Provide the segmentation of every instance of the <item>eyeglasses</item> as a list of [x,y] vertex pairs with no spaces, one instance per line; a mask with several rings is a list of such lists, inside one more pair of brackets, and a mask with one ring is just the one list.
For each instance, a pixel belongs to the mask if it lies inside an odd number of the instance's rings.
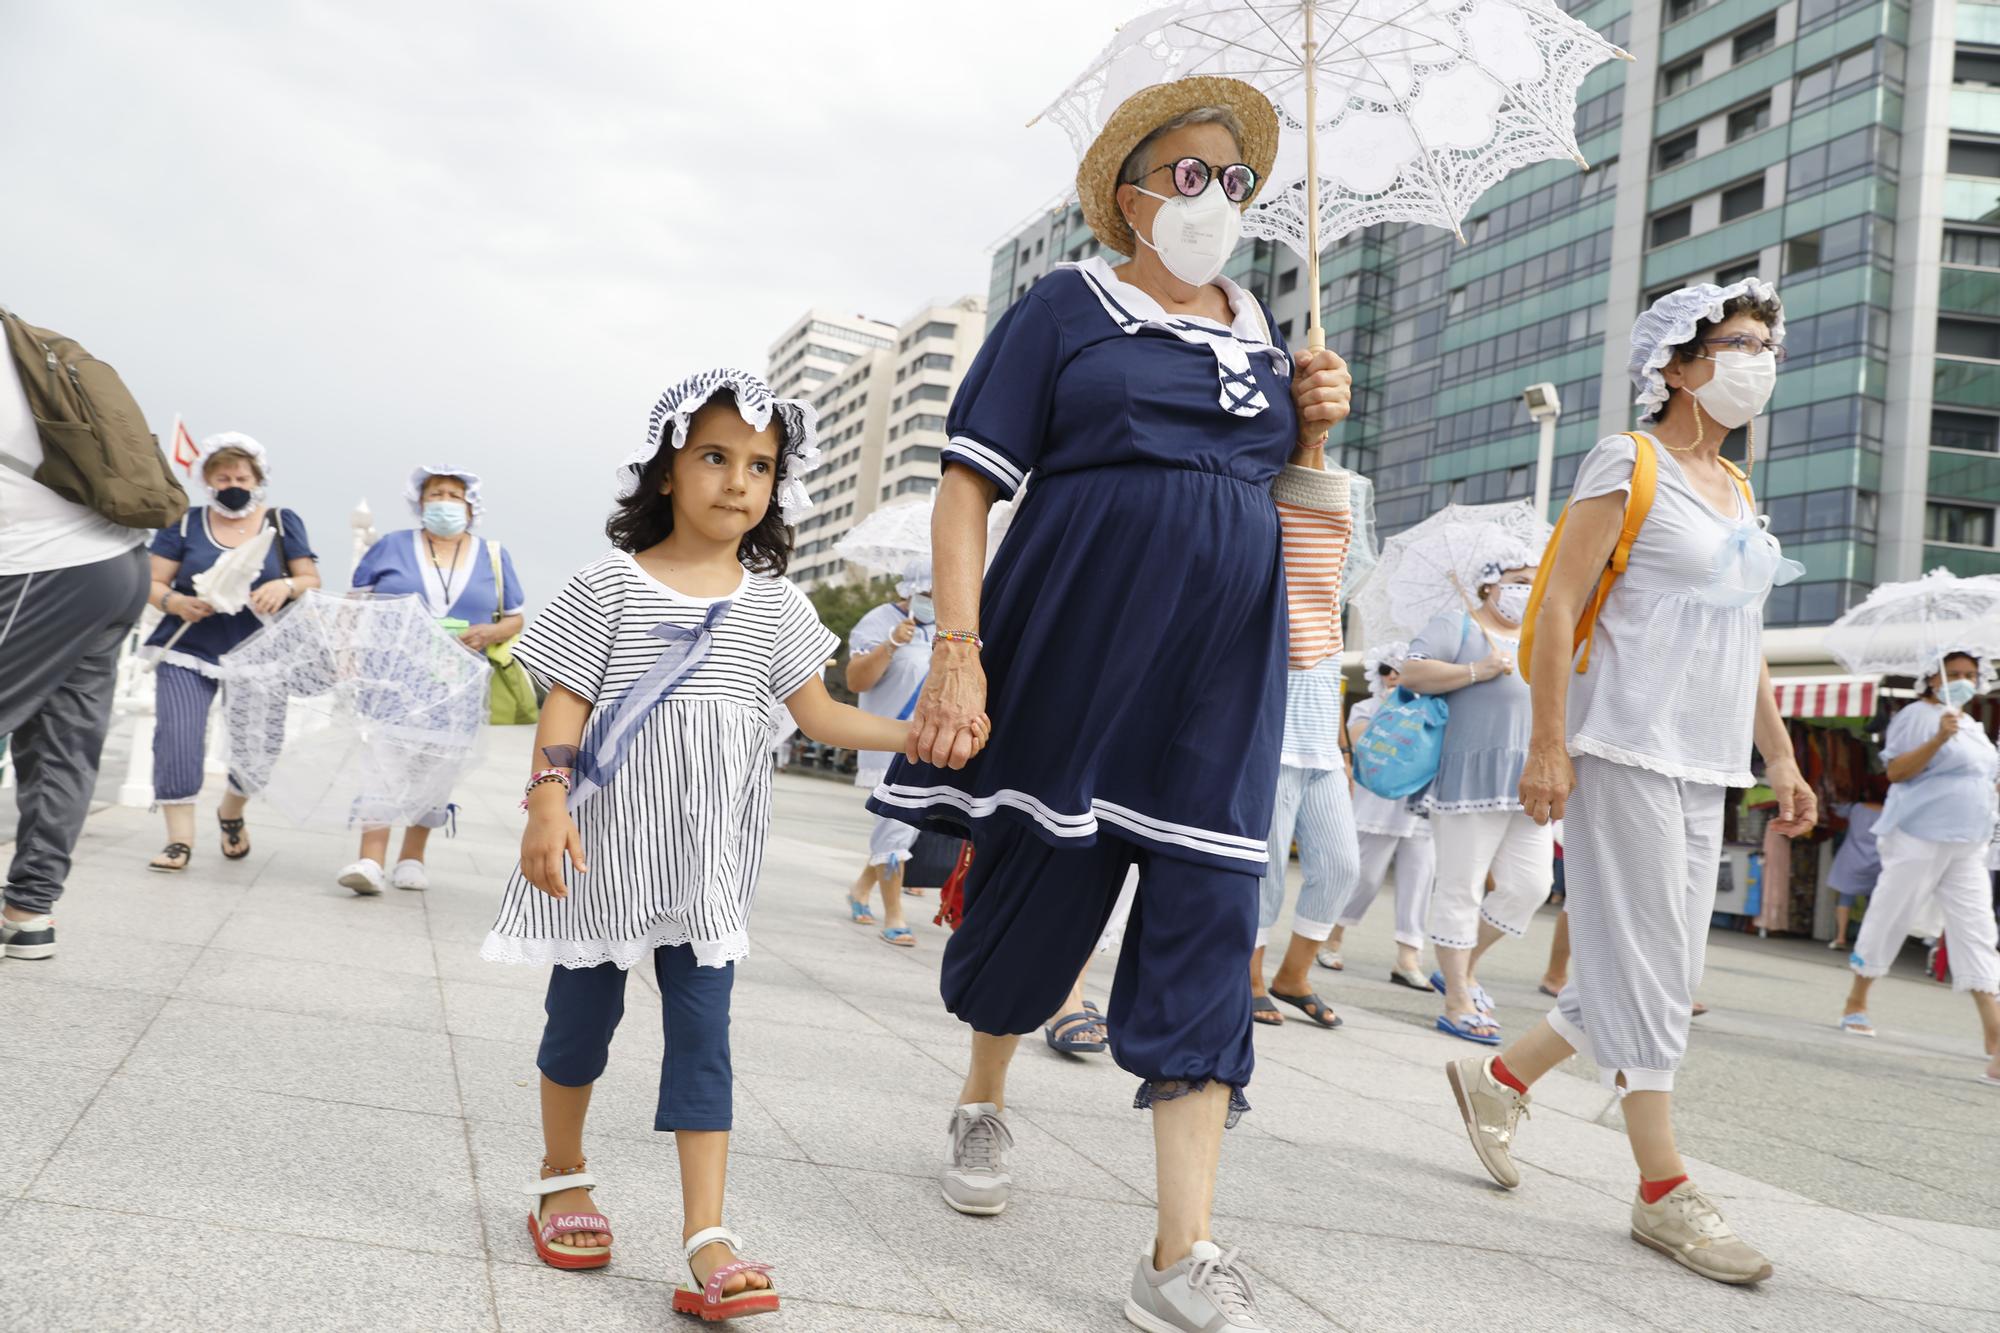
[[1746,334],[1735,334],[1718,338],[1704,339],[1702,345],[1744,352],[1754,356],[1770,351],[1777,363],[1783,363],[1787,357],[1787,351],[1782,344]]
[[1156,167],[1144,174],[1148,177],[1162,170],[1171,170],[1174,187],[1178,194],[1187,197],[1197,197],[1206,190],[1211,179],[1219,177],[1226,197],[1233,203],[1243,204],[1254,192],[1258,179],[1257,171],[1242,162],[1217,168],[1197,157],[1190,156]]

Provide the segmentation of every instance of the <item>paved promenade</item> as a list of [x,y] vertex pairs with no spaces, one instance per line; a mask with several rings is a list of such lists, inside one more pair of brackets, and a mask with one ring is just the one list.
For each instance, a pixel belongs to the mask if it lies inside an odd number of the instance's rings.
[[[157,815],[111,807],[92,817],[61,913],[59,958],[0,966],[0,1330],[636,1329],[672,1328],[667,1284],[678,1277],[679,1200],[673,1143],[649,1129],[660,1040],[647,971],[635,972],[627,1019],[594,1105],[589,1154],[619,1239],[609,1271],[566,1275],[540,1266],[525,1236],[526,1182],[539,1156],[534,1065],[542,976],[479,962],[476,953],[513,852],[523,729],[491,735],[489,764],[465,786],[459,838],[435,842],[432,890],[359,901],[331,882],[351,842],[253,817],[254,856],[232,864],[217,854],[210,799],[191,873],[169,878],[141,868],[162,841]],[[1633,1172],[1612,1100],[1582,1069],[1546,1079],[1520,1145],[1527,1183],[1512,1195],[1490,1185],[1469,1149],[1439,1070],[1467,1047],[1428,1031],[1431,1008],[1387,984],[1389,909],[1381,902],[1350,948],[1347,975],[1317,974],[1348,1022],[1342,1031],[1261,1030],[1252,1112],[1226,1142],[1216,1229],[1251,1258],[1274,1329],[1990,1330],[2000,1326],[2000,1092],[1981,1086],[1971,1004],[1908,973],[1877,987],[1878,1042],[1834,1032],[1845,975],[1826,949],[1718,935],[1682,1096],[1695,1176],[1778,1267],[1761,1289],[1726,1289],[1699,1280],[1626,1237]],[[945,934],[923,921],[915,951],[893,950],[845,920],[840,894],[867,842],[853,790],[785,775],[753,935],[736,987],[737,1126],[729,1219],[776,1268],[786,1311],[750,1326],[774,1330],[1115,1329],[1132,1262],[1150,1236],[1150,1130],[1121,1071],[1024,1042],[1012,1083],[1017,1195],[999,1219],[964,1219],[945,1208],[931,1176],[963,1065],[963,1033],[938,1005],[934,976]],[[1500,956],[1487,975],[1510,1029],[1532,1021],[1551,916]]]

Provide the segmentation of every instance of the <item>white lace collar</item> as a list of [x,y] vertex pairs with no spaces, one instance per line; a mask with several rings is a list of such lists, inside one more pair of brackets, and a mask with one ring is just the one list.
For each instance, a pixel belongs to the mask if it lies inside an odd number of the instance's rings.
[[1216,360],[1219,385],[1218,405],[1235,416],[1258,416],[1270,405],[1250,369],[1250,353],[1267,353],[1279,374],[1289,378],[1291,359],[1286,349],[1273,345],[1267,321],[1258,299],[1230,279],[1219,276],[1214,280],[1229,302],[1233,322],[1227,327],[1208,317],[1170,313],[1144,290],[1117,277],[1101,255],[1083,261],[1062,263],[1055,267],[1074,269],[1123,333],[1134,334],[1145,328],[1158,328],[1186,342],[1208,347]]

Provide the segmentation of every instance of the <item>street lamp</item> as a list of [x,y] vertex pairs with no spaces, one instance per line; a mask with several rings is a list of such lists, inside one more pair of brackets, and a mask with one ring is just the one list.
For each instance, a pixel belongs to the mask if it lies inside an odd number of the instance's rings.
[[1528,386],[1521,395],[1530,416],[1539,426],[1540,434],[1534,489],[1534,505],[1537,516],[1546,520],[1551,493],[1552,473],[1554,460],[1556,427],[1562,408],[1556,384],[1544,382]]

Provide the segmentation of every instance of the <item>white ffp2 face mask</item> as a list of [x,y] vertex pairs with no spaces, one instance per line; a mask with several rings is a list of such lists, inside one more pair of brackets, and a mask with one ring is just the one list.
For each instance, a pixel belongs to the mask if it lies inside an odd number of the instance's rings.
[[1731,430],[1744,426],[1764,409],[1775,387],[1776,357],[1768,351],[1755,354],[1733,350],[1720,352],[1713,357],[1714,373],[1708,382],[1692,391],[1699,404],[1718,425]]
[[1219,180],[1212,178],[1201,195],[1194,197],[1161,195],[1134,185],[1140,193],[1165,201],[1154,217],[1151,240],[1134,233],[1139,242],[1155,250],[1165,267],[1177,278],[1193,286],[1203,286],[1218,276],[1235,247],[1240,233],[1241,215],[1239,206],[1229,200]]

